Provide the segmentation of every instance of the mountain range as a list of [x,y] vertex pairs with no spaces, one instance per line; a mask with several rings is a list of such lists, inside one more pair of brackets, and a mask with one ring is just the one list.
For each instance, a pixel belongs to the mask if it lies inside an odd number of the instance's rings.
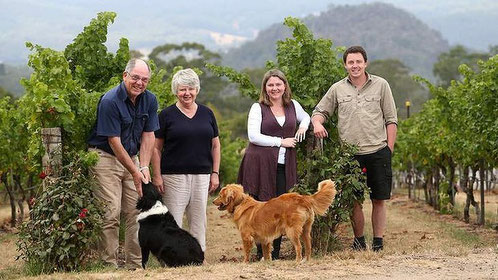
[[[439,54],[449,49],[449,44],[438,31],[434,30],[411,14],[390,4],[380,3],[372,3],[369,4],[332,6],[318,15],[311,15],[303,19],[305,23],[313,32],[316,37],[331,38],[335,46],[343,46],[360,45],[365,47],[369,56],[369,60],[373,60],[393,58],[398,59],[411,68],[412,72],[428,77],[432,77],[432,67]],[[276,41],[289,37],[291,33],[289,29],[281,24],[275,24],[261,31],[255,39],[245,43],[240,47],[229,50],[223,57],[223,63],[239,69],[247,68],[263,67],[266,60],[274,59],[276,52]]]
[[[29,51],[25,46],[26,41],[55,49],[62,50],[100,11],[115,11],[118,16],[109,29],[108,46],[111,51],[117,50],[119,38],[124,37],[129,39],[131,48],[146,53],[151,51],[154,47],[168,43],[198,42],[215,51],[222,52],[253,39],[263,30],[272,24],[281,23],[285,17],[290,16],[303,18],[309,15],[318,15],[330,6],[370,4],[380,1],[391,4],[413,15],[425,23],[431,28],[440,32],[450,45],[461,44],[472,49],[486,51],[490,45],[498,45],[498,1],[494,0],[311,0],[250,0],[200,0],[178,1],[149,0],[140,2],[125,0],[42,0],[0,0],[0,25],[3,29],[0,33],[0,62],[11,64],[25,64],[28,58]],[[354,20],[361,20],[362,16]]]
[[[200,0],[178,1],[149,0],[141,2],[125,0],[76,0],[72,1],[62,0],[0,0],[0,24],[2,28],[0,35],[0,64],[4,64],[4,71],[0,75],[0,85],[13,93],[23,89],[17,83],[18,73],[25,72],[29,51],[25,46],[26,41],[61,51],[100,11],[115,11],[118,16],[109,29],[107,46],[112,53],[118,48],[119,37],[129,38],[130,48],[148,54],[154,47],[168,43],[199,42],[209,49],[225,55],[225,61],[232,63],[237,59],[249,61],[255,60],[260,67],[264,60],[272,57],[273,51],[264,46],[266,42],[273,42],[289,32],[282,24],[283,19],[288,16],[303,18],[308,25],[317,35],[332,38],[336,46],[356,43],[365,44],[372,60],[390,57],[399,58],[415,72],[427,76],[431,76],[430,65],[440,52],[455,44],[461,44],[474,50],[486,51],[490,45],[498,45],[498,0],[381,0],[392,5],[387,8],[371,0],[284,0],[231,0]],[[361,24],[374,33],[353,37],[350,28]],[[261,55],[255,51],[244,53],[237,50],[244,44],[252,45],[255,50],[261,49]],[[351,11],[356,7],[361,10],[371,5],[381,10],[372,10],[367,14]],[[379,28],[372,28],[364,23],[372,21],[370,17],[377,18]],[[339,14],[339,9],[345,13],[351,12],[355,15]],[[377,37],[385,39],[383,44],[378,43]],[[416,49],[408,45],[418,41]]]

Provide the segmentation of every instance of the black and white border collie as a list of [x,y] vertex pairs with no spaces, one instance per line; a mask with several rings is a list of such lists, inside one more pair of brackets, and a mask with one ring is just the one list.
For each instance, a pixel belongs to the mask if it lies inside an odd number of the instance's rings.
[[138,234],[142,255],[142,265],[144,269],[148,261],[149,253],[152,253],[159,261],[163,265],[174,267],[188,265],[201,265],[204,260],[204,254],[197,240],[189,233],[178,226],[168,209],[162,202],[162,196],[151,183],[147,184],[142,184],[143,195],[138,201],[136,207],[140,212],[137,218],[139,225],[139,230]]

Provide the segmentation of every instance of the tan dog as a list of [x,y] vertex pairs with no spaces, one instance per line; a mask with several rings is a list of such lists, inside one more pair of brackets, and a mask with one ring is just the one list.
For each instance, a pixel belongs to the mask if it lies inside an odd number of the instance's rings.
[[319,183],[317,192],[312,195],[301,195],[297,193],[287,193],[266,202],[261,202],[257,201],[247,194],[245,194],[241,185],[234,184],[230,184],[226,186],[220,191],[219,196],[212,202],[217,205],[219,210],[226,210],[233,215],[233,219],[239,230],[242,238],[245,256],[244,261],[249,262],[250,251],[254,241],[262,245],[264,260],[270,260],[271,242],[276,238],[285,234],[290,240],[294,246],[296,254],[296,261],[300,262],[302,258],[300,237],[303,238],[305,249],[305,260],[310,260],[311,256],[311,228],[314,221],[315,214],[324,215],[334,198],[336,192],[334,182],[330,180],[325,180]]

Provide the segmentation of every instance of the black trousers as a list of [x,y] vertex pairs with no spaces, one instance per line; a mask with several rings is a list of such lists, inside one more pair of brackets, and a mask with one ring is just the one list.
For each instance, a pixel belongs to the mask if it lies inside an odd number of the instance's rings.
[[276,191],[276,197],[281,195],[285,193],[286,191],[286,182],[285,165],[283,164],[278,164],[277,166]]
[[[286,192],[286,184],[285,169],[285,165],[283,164],[279,164],[277,165],[276,188],[276,196],[274,197],[277,197]],[[273,249],[271,253],[271,258],[274,260],[279,259],[279,255],[282,237],[281,235],[280,237],[274,240],[273,241]],[[263,254],[262,252],[262,248],[260,244],[257,244],[257,256],[258,260],[262,258]]]

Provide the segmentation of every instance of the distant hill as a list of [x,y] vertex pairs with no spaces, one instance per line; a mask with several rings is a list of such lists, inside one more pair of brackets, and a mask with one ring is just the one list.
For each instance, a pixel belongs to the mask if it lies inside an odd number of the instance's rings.
[[0,62],[0,87],[7,91],[11,93],[16,97],[20,97],[24,93],[24,89],[19,82],[21,78],[28,78],[33,71],[26,65],[15,66],[6,64]]
[[[411,14],[390,4],[380,3],[373,3],[369,4],[330,6],[328,10],[316,16],[312,15],[303,19],[306,24],[314,33],[316,37],[331,38],[336,46],[361,45],[365,47],[369,56],[369,60],[373,60],[393,58],[401,60],[404,64],[411,68],[413,73],[417,73],[429,78],[432,78],[432,67],[439,54],[448,50],[449,46],[448,42],[442,37],[440,33],[430,28],[424,23]],[[274,59],[276,52],[276,41],[292,36],[290,30],[281,24],[275,24],[261,31],[255,39],[246,43],[239,47],[228,51],[223,57],[223,64],[232,66],[238,69],[258,67],[264,66],[265,61]]]

